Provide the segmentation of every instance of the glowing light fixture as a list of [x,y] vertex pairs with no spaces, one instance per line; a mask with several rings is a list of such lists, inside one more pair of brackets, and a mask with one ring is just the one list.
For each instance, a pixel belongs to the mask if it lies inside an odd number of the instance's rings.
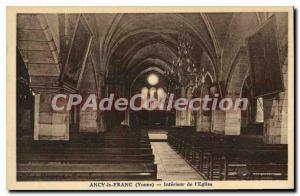
[[148,83],[153,86],[157,84],[158,84],[159,80],[158,76],[155,74],[150,74],[147,79]]

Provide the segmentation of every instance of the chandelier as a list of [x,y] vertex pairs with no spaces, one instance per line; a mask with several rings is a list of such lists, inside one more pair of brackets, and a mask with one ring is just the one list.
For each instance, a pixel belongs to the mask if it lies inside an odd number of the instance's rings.
[[204,83],[204,69],[203,67],[200,71],[200,67],[195,64],[192,59],[192,55],[191,55],[193,47],[192,42],[192,40],[188,32],[181,32],[178,36],[177,57],[178,58],[174,59],[172,65],[169,70],[166,71],[165,74],[166,77],[169,85],[168,89],[173,89],[173,88],[177,89],[181,87],[186,87],[191,88],[192,92],[193,93],[200,85]]

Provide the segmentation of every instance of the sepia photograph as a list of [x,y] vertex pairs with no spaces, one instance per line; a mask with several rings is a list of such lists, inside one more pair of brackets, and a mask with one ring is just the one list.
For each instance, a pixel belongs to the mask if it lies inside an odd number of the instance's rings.
[[7,7],[7,189],[13,190],[193,190],[294,189],[294,133],[294,36],[293,7]]

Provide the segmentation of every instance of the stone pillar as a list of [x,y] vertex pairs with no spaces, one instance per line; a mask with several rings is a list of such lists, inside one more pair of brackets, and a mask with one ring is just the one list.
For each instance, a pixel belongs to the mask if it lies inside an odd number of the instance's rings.
[[185,123],[186,119],[186,111],[176,111],[176,126],[183,126],[187,123]]
[[209,114],[205,115],[204,116],[204,111],[200,110],[198,112],[197,110],[197,115],[196,130],[199,132],[211,132],[212,128],[212,118],[211,111],[209,111]]
[[212,128],[211,123],[211,116],[202,115],[201,118],[201,128],[203,132],[210,132]]
[[288,82],[288,71],[287,58],[282,68],[283,77],[284,85],[284,91],[280,93],[276,96],[271,98],[267,98],[267,97],[263,99],[264,115],[264,134],[263,138],[265,143],[272,144],[287,144],[288,114],[288,92],[287,88]]
[[[180,111],[176,110],[176,126],[182,126],[186,125],[186,112],[187,112],[186,110],[182,111]],[[182,98],[186,97],[185,87],[182,87],[181,90],[180,97]]]
[[80,111],[79,118],[79,132],[93,132],[95,133],[100,132],[99,127],[98,129],[98,124],[97,120],[98,118],[97,113],[97,109],[96,111],[91,108],[87,108],[86,110],[82,111]]
[[[187,105],[186,117],[186,121],[185,125],[189,126],[193,126],[195,124],[194,121],[194,117],[192,113],[192,111]],[[188,101],[192,101],[191,100],[193,96],[191,88],[188,88],[186,92],[186,97]]]
[[231,110],[226,111],[225,120],[225,135],[240,135],[241,127],[241,111],[240,109],[236,110],[233,109]]
[[36,94],[35,97],[35,106],[34,111],[35,109],[34,118],[34,140],[69,140],[69,112],[64,110],[58,112],[53,110],[51,106],[52,97],[55,95],[51,94]]
[[225,112],[220,110],[213,110],[212,113],[212,132],[219,134],[224,134],[225,130]]
[[288,94],[286,91],[285,93],[281,93],[283,94],[281,95],[283,100],[282,101],[281,119],[281,144],[287,144],[288,142],[288,135],[287,137],[288,131]]
[[[197,121],[196,130],[199,132],[211,132],[212,130],[212,112],[211,110],[207,111],[203,110],[203,103],[201,103],[200,106],[201,107],[199,111],[197,111]],[[200,97],[203,101],[204,99],[204,97],[209,94],[207,88],[208,90],[208,86],[207,84],[203,84],[205,85],[201,87],[201,93]]]
[[281,92],[277,97],[273,98],[264,98],[264,142],[270,144],[286,144],[287,142],[287,134],[288,112],[288,104],[287,93],[285,92]]

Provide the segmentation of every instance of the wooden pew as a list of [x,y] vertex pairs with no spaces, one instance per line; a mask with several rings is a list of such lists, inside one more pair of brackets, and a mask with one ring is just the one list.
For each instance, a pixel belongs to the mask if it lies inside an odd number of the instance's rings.
[[[71,141],[44,141],[18,140],[17,145],[18,179],[25,180],[156,180],[157,171],[156,164],[154,164],[154,157],[147,132],[142,130],[126,130],[120,129],[109,132],[100,134],[93,134],[87,133],[75,135]],[[74,167],[76,169],[69,169]]]
[[67,154],[82,153],[86,154],[90,153],[95,154],[104,154],[117,155],[121,154],[125,155],[129,155],[134,154],[132,155],[147,154],[151,154],[153,153],[151,148],[112,148],[92,147],[86,147],[84,148],[76,146],[70,146],[63,148],[55,146],[48,146],[47,149],[41,148],[33,148],[28,146],[24,146],[17,151],[20,153],[44,153],[46,149],[48,153],[60,153]]
[[102,154],[94,154],[90,153],[84,154],[52,154],[46,153],[48,154],[42,153],[25,153],[27,154],[19,155],[18,163],[39,163],[43,162],[48,163],[48,162],[69,163],[123,163],[147,163],[145,162],[153,163],[154,157],[155,156],[151,154],[131,155],[124,155],[120,154],[116,155]]
[[287,175],[288,168],[287,164],[247,164],[247,172],[248,170],[250,175],[248,176],[249,180],[267,180],[265,179],[274,180],[286,180],[288,176]]
[[[274,179],[279,179],[283,180],[286,179],[287,171],[287,167],[282,167],[283,165],[287,165],[287,145],[268,145],[255,146],[248,148],[228,149],[226,153],[226,161],[225,166],[226,168],[224,174],[224,179],[238,180],[239,179],[254,179],[253,175],[254,176],[259,176],[259,173],[261,173],[260,179],[270,179],[273,175]],[[278,177],[278,173],[281,173],[281,178]],[[278,171],[276,171],[276,166],[278,166]],[[260,172],[263,171],[263,173]]]
[[[168,141],[173,148],[179,153],[197,170],[209,180],[214,180],[257,179],[253,176],[258,176],[262,179],[286,179],[287,170],[285,170],[287,163],[287,145],[269,145],[265,144],[260,140],[256,138],[246,138],[239,136],[227,136],[208,133],[196,133],[190,130],[186,130],[182,129],[174,129],[168,132]],[[262,169],[258,168],[261,166],[261,168],[266,168],[264,173],[261,173]],[[280,168],[276,170],[276,165]]]
[[66,164],[56,164],[50,163],[46,164],[42,164],[18,164],[17,169],[17,180],[22,181],[55,181],[59,180],[68,181],[74,181],[109,180],[155,180],[157,176],[157,169],[155,164],[143,164],[138,163],[133,165],[131,164]]

